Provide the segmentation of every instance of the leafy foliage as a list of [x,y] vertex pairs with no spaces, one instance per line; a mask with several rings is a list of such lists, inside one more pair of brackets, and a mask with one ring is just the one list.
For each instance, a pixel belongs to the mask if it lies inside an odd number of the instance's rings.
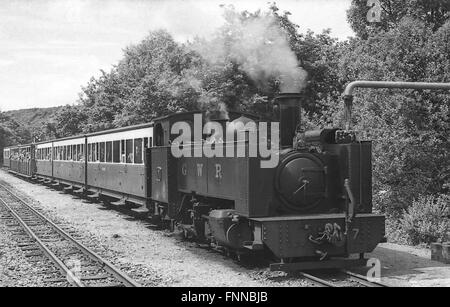
[[343,85],[337,78],[338,54],[344,44],[331,37],[329,30],[317,35],[311,32],[300,34],[298,26],[290,21],[288,11],[281,14],[275,5],[271,5],[269,13],[255,12],[238,12],[231,7],[224,8],[225,23],[210,40],[197,38],[193,41],[185,44],[178,44],[169,33],[163,30],[153,31],[139,44],[128,46],[124,51],[123,59],[109,72],[102,71],[100,78],[92,78],[80,94],[79,105],[72,107],[66,107],[58,113],[55,133],[60,136],[64,136],[82,132],[88,132],[146,122],[156,117],[180,111],[217,108],[223,105],[228,109],[254,112],[264,116],[272,116],[272,99],[279,90],[277,80],[271,78],[264,86],[250,77],[241,64],[234,59],[232,52],[224,47],[220,62],[210,62],[200,50],[212,51],[217,41],[233,42],[239,39],[238,23],[264,17],[270,15],[285,33],[292,50],[307,72],[310,79],[305,90],[305,108],[314,113],[320,112],[322,99],[329,99],[338,97]]
[[[353,0],[347,18],[358,37],[341,42],[331,36],[328,29],[318,35],[310,31],[305,33],[289,19],[290,12],[281,12],[275,4],[271,4],[268,12],[239,12],[231,7],[224,8],[225,24],[209,39],[197,39],[180,45],[166,30],[152,31],[142,42],[126,47],[122,60],[108,72],[103,71],[100,77],[91,79],[83,89],[77,105],[62,107],[49,122],[41,122],[37,133],[26,132],[17,122],[0,112],[0,140],[4,144],[29,142],[33,138],[41,139],[59,137],[146,122],[156,117],[180,111],[217,108],[247,111],[268,117],[272,117],[272,99],[280,91],[280,80],[273,76],[256,76],[241,62],[231,46],[249,34],[242,32],[242,24],[250,24],[255,20],[268,18],[281,28],[280,36],[285,37],[289,47],[307,74],[303,100],[305,128],[332,126],[341,127],[343,120],[341,94],[346,83],[356,80],[372,80],[450,82],[450,2],[445,0],[380,0],[383,11],[381,23],[368,23],[366,18],[369,8],[366,0]],[[386,214],[393,239],[414,244],[443,238],[448,225],[436,209],[449,201],[450,187],[450,96],[446,93],[422,91],[378,90],[359,90],[355,96],[353,125],[361,134],[361,138],[373,140],[373,190],[375,210]],[[216,55],[217,43],[225,44]],[[256,53],[254,61],[259,60],[264,53]],[[208,56],[213,55],[220,60],[211,61]]]
[[420,243],[429,243],[439,241],[447,241],[450,237],[450,196],[446,195],[439,195],[437,196],[421,196],[416,200],[412,204],[404,213],[400,221],[400,228],[392,235],[396,235],[399,241],[408,244],[416,245]]
[[369,22],[367,18],[368,13],[371,8],[368,0],[352,0],[352,4],[347,14],[349,23],[357,35],[362,39],[366,39],[380,32],[387,31],[397,27],[405,17],[409,17],[420,22],[425,22],[433,32],[437,30],[450,18],[450,2],[447,0],[379,0],[381,11],[380,22]]
[[[3,148],[9,145],[14,144],[25,144],[31,142],[32,138],[30,131],[13,119],[4,113],[0,113],[0,149],[3,153]],[[3,155],[0,155],[0,158],[3,159]]]

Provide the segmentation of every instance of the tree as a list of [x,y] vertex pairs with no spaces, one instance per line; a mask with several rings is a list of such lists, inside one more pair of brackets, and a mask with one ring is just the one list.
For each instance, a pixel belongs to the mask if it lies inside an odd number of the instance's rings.
[[[404,17],[410,17],[425,23],[430,27],[432,31],[436,31],[447,21],[450,16],[450,1],[446,0],[378,0],[374,1],[362,0],[352,0],[352,4],[347,13],[349,23],[359,38],[366,39],[372,35],[381,31],[388,31],[397,27]],[[380,14],[379,22],[370,22],[367,17],[369,12],[373,7],[369,4],[374,4],[376,10],[379,2]]]
[[5,146],[8,146],[18,144],[24,144],[31,143],[32,140],[30,131],[21,125],[16,121],[0,111],[0,147],[1,151]]
[[[412,201],[421,195],[445,193],[449,193],[450,171],[450,161],[449,157],[450,143],[448,136],[450,132],[449,110],[450,100],[448,93],[392,90],[361,90],[356,93],[354,107],[355,114],[353,123],[356,130],[364,133],[361,137],[374,140],[373,152],[374,162],[374,199],[377,209],[394,217],[402,216],[402,210],[408,208]],[[396,28],[375,34],[366,40],[352,40],[348,45],[339,62],[340,79],[346,82],[357,80],[424,81],[441,82],[450,80],[449,32],[450,22],[444,25],[436,33],[428,23],[405,17]],[[332,122],[336,126],[342,126],[342,106],[338,106],[335,101],[330,101],[329,110],[322,115],[321,124]]]
[[59,111],[56,116],[56,126],[46,125],[46,128],[53,131],[56,138],[71,136],[76,135],[81,133],[87,121],[87,114],[83,111],[85,107],[81,106],[75,106],[67,105]]

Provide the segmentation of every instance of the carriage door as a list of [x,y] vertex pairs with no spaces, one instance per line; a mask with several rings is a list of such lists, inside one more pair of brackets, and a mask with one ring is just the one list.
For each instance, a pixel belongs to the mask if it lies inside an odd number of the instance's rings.
[[144,161],[145,165],[145,171],[146,183],[145,188],[146,186],[145,197],[148,199],[152,198],[151,197],[152,186],[151,175],[152,174],[151,167],[151,146],[147,147],[145,147]]

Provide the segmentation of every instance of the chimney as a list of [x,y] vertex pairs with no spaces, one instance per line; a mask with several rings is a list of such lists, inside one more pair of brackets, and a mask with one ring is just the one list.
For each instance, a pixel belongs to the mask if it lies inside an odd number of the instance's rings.
[[275,98],[275,102],[279,107],[279,117],[278,119],[280,123],[280,148],[292,147],[293,143],[293,139],[295,135],[297,126],[299,125],[301,119],[300,116],[300,109],[301,105],[300,101],[302,97],[299,93],[281,93]]

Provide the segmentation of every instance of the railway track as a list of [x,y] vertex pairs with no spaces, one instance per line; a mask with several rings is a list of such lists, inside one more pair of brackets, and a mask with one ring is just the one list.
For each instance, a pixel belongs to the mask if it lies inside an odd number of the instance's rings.
[[317,285],[323,287],[341,287],[350,286],[355,283],[356,283],[360,286],[367,287],[389,287],[381,283],[370,281],[364,276],[347,270],[339,270],[338,273],[342,276],[341,280],[334,280],[330,281],[330,279],[335,279],[330,277],[324,278],[316,276],[318,275],[313,275],[309,273],[300,272],[300,276]]
[[[19,247],[26,253],[26,257],[33,262],[40,263],[45,266],[42,271],[54,276],[46,281],[58,285],[63,285],[68,283],[73,286],[82,287],[139,287],[139,284],[117,268],[78,241],[67,232],[42,214],[4,185],[0,183],[0,218],[6,221],[7,225],[19,242]],[[52,270],[48,260],[52,262],[57,271]]]

